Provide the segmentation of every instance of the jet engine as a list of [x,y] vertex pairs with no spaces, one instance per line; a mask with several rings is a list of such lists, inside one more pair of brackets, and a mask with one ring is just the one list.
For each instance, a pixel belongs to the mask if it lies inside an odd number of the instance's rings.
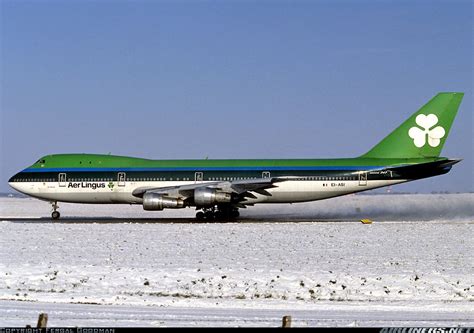
[[162,210],[165,208],[184,208],[184,201],[181,199],[164,196],[165,195],[154,193],[145,193],[143,196],[143,206],[144,210]]
[[199,187],[194,190],[194,201],[197,207],[201,206],[204,207],[208,206],[212,206],[219,203],[231,203],[231,194],[229,193],[221,192],[215,189],[208,188],[204,187]]

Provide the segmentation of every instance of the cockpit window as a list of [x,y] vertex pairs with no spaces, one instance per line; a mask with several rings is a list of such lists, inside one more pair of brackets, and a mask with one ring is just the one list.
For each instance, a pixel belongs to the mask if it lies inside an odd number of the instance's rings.
[[44,164],[45,162],[45,160],[44,159],[40,159],[35,163],[40,164]]

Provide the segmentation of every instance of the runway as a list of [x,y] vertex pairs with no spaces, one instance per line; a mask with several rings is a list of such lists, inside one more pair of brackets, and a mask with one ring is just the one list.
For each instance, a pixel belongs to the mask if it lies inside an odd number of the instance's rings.
[[[220,224],[230,224],[234,223],[243,224],[253,224],[272,223],[276,224],[287,223],[336,223],[340,224],[344,223],[361,224],[361,220],[353,219],[319,219],[315,220],[310,217],[306,218],[302,217],[298,218],[285,217],[275,218],[240,218],[232,220],[208,220],[200,221],[194,218],[128,218],[106,217],[96,217],[86,218],[76,217],[62,218],[58,221],[47,217],[33,219],[31,218],[8,218],[8,222],[15,223],[40,224],[48,223],[55,224],[132,224]],[[440,224],[474,224],[474,221],[462,221],[456,220],[452,221],[440,220],[425,222],[423,223]],[[420,223],[420,221],[390,221],[376,220],[371,223],[398,224],[406,225]]]
[[380,305],[376,307],[363,304],[340,304],[322,303],[317,307],[310,310],[296,309],[242,308],[230,308],[223,305],[205,308],[187,307],[163,307],[145,306],[73,304],[17,302],[13,301],[0,301],[0,318],[3,326],[24,326],[28,324],[34,326],[38,313],[48,313],[48,326],[57,327],[77,326],[82,327],[215,327],[282,327],[282,316],[291,316],[292,320],[291,327],[407,327],[472,327],[474,323],[473,317],[468,315],[455,304],[449,308],[440,311],[425,303],[422,310],[402,304],[398,305]]
[[[358,222],[367,218],[379,222],[393,221],[406,222],[415,221],[436,222],[440,221],[465,222],[474,222],[474,193],[463,193],[446,195],[440,194],[433,195],[425,194],[361,195],[353,195],[308,203],[292,204],[264,204],[240,210],[240,216],[236,221],[244,223],[277,222]],[[94,205],[59,203],[59,210],[61,214],[61,219],[55,222],[64,223],[126,223],[130,222],[139,223],[198,223],[195,218],[196,210],[192,208],[158,211],[144,211],[140,205]],[[0,221],[5,220],[18,222],[39,221],[47,223],[51,220],[51,205],[47,202],[29,198],[0,198]]]

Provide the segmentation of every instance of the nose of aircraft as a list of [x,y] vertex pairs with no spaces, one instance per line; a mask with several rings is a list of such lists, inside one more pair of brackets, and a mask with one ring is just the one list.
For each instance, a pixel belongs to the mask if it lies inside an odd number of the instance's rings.
[[20,173],[18,173],[16,174],[10,178],[8,182],[9,186],[16,190],[20,192],[22,192],[19,188],[19,183],[18,181]]

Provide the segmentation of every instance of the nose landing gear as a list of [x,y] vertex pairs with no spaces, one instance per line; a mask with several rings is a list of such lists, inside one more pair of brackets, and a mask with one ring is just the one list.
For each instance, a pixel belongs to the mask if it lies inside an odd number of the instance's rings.
[[52,218],[54,220],[58,220],[60,217],[60,212],[56,210],[59,208],[59,207],[57,203],[57,201],[53,201],[55,202],[52,202],[52,209],[53,207]]

